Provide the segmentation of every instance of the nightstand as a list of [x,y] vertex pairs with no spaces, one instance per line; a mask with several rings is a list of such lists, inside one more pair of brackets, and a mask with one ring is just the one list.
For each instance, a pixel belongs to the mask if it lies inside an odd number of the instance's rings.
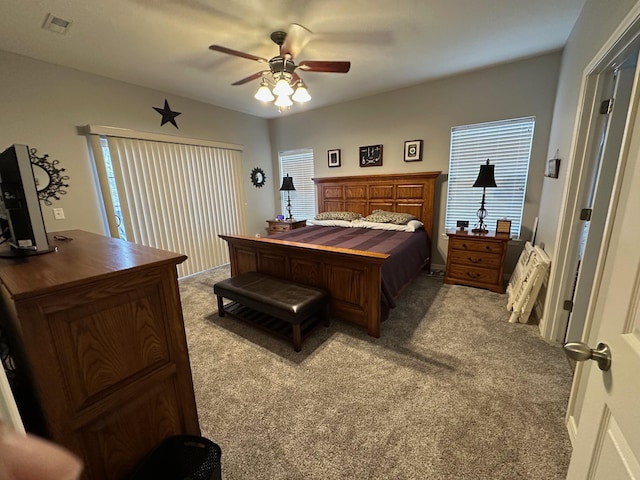
[[444,283],[451,284],[459,284],[489,289],[498,293],[504,293],[503,273],[508,243],[510,239],[509,234],[490,232],[486,234],[476,234],[469,231],[460,231],[451,229],[446,232],[449,238],[449,242]]
[[270,235],[287,231],[299,228],[306,227],[306,220],[291,220],[293,221],[285,220],[267,220],[268,226],[268,234]]

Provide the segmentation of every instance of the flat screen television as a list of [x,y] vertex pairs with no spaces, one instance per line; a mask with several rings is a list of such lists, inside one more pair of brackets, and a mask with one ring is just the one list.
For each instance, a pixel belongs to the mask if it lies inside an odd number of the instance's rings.
[[31,162],[28,146],[16,144],[8,148],[0,154],[0,224],[0,256],[5,257],[36,255],[53,251],[49,246]]

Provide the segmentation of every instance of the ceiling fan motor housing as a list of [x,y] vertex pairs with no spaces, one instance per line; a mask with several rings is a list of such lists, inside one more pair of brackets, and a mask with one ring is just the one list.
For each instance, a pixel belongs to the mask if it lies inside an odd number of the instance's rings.
[[296,67],[294,61],[289,58],[284,58],[280,56],[276,56],[269,60],[270,69],[272,73],[286,73],[292,75]]

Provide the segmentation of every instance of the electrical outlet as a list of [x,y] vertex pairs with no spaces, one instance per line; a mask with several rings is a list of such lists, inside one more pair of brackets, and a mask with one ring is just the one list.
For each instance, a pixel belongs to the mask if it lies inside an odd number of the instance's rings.
[[65,219],[64,211],[63,208],[53,208],[54,219],[59,220]]

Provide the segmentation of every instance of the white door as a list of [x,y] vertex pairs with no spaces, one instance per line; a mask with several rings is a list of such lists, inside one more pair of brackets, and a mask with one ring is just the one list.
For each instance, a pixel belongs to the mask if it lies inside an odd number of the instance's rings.
[[629,124],[631,135],[628,152],[624,152],[618,176],[620,188],[612,197],[612,213],[607,228],[611,229],[609,244],[603,246],[603,253],[600,257],[603,263],[602,276],[590,305],[592,323],[587,338],[591,348],[602,342],[610,347],[612,360],[610,369],[606,372],[600,370],[594,361],[579,363],[571,395],[570,406],[576,419],[574,448],[567,478],[571,480],[600,479],[640,479],[640,243],[640,116],[636,94]]
[[624,62],[623,67],[609,73],[610,77],[607,81],[613,84],[606,89],[606,99],[614,98],[613,109],[603,122],[602,133],[598,138],[598,147],[594,147],[595,158],[593,162],[589,162],[592,169],[590,174],[591,184],[587,189],[585,202],[582,206],[592,211],[590,220],[585,222],[578,253],[578,273],[572,297],[573,307],[570,314],[565,340],[569,341],[580,340],[583,336],[585,318],[587,314],[588,299],[592,296],[594,279],[596,272],[598,255],[604,234],[605,223],[610,206],[610,201],[625,128],[632,89],[638,52],[636,51]]

